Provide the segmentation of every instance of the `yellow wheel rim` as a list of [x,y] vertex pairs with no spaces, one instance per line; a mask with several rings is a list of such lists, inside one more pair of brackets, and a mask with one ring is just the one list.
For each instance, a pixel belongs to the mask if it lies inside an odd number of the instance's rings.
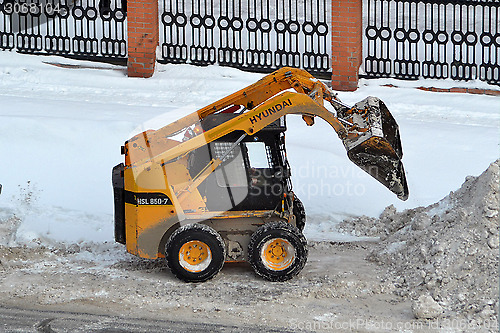
[[280,238],[274,238],[264,243],[261,252],[261,258],[264,265],[269,269],[279,271],[283,270],[291,266],[295,259],[295,249],[287,240]]
[[210,249],[207,244],[201,241],[197,240],[193,240],[186,243],[182,245],[179,251],[179,262],[182,267],[187,270],[191,272],[200,272],[206,269],[210,264],[212,260],[212,255]]

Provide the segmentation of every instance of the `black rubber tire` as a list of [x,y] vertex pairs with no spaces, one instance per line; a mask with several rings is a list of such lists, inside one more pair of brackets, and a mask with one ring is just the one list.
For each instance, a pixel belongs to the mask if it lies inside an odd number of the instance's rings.
[[[214,277],[223,267],[226,255],[226,250],[224,241],[217,231],[207,225],[195,223],[183,226],[174,231],[167,241],[165,248],[166,259],[169,268],[176,277],[186,282],[204,282]],[[188,270],[181,264],[180,253],[182,246],[190,241],[197,241],[205,243],[211,251],[211,260],[206,268],[196,272]]]
[[304,230],[306,222],[306,214],[304,206],[300,199],[296,196],[295,195],[293,202],[293,214],[295,215],[297,228],[302,232]]
[[[285,281],[290,279],[297,275],[304,267],[307,261],[308,253],[307,241],[303,234],[294,226],[285,222],[278,221],[268,223],[260,227],[252,234],[248,249],[249,259],[248,261],[256,273],[263,278],[270,281]],[[294,251],[293,260],[289,266],[280,270],[276,270],[269,267],[265,262],[266,258],[263,258],[263,247],[276,239],[282,239],[292,246]]]

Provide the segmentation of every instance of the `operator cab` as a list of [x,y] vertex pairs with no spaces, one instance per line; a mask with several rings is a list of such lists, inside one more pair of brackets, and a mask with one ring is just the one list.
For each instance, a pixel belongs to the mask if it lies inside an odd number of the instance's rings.
[[[223,162],[198,188],[201,196],[205,198],[207,209],[211,211],[218,211],[273,210],[278,208],[282,201],[283,194],[291,191],[290,173],[285,150],[285,137],[286,125],[284,117],[282,117],[254,135],[248,135],[231,150],[231,146],[245,133],[241,131],[235,131],[203,147],[197,149],[190,154],[188,165],[191,177],[195,177],[212,159],[222,158]],[[238,115],[230,113],[221,113],[208,116],[201,123],[203,130],[207,131],[229,120]]]

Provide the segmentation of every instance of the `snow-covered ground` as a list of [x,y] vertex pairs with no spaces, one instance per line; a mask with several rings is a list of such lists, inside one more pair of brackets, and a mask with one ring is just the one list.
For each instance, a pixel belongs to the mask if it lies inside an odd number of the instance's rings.
[[[35,57],[0,51],[0,149],[4,156],[0,165],[0,182],[3,186],[0,202],[0,220],[5,221],[15,215],[14,224],[19,224],[15,237],[0,242],[15,244],[64,242],[69,243],[91,241],[98,242],[113,241],[113,203],[111,181],[111,168],[121,162],[120,147],[124,141],[151,122],[157,116],[165,124],[258,80],[262,75],[217,66],[197,67],[186,65],[158,65],[155,75],[149,79],[128,78],[124,67],[83,62],[54,57]],[[499,157],[500,129],[500,98],[491,96],[427,92],[413,89],[414,85],[433,86],[433,81],[410,82],[380,79],[363,81],[356,92],[338,94],[345,103],[353,104],[369,95],[381,97],[399,123],[410,196],[409,201],[401,202],[390,192],[350,162],[340,141],[330,126],[320,120],[314,127],[306,127],[300,117],[288,117],[287,145],[295,191],[304,203],[308,214],[308,223],[304,232],[309,239],[348,239],[335,230],[335,224],[347,216],[359,215],[378,216],[387,205],[394,204],[399,210],[433,203],[460,187],[466,176],[480,174],[493,161]],[[459,83],[447,80],[436,83],[442,86],[484,87],[485,83]],[[47,63],[62,63],[72,65],[97,66],[101,69],[59,67]],[[383,87],[388,83],[395,84],[401,88]]]

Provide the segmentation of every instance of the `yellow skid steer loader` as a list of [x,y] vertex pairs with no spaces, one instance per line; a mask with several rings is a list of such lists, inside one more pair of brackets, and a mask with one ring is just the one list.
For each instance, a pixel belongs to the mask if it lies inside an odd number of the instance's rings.
[[[371,96],[351,107],[342,103],[328,87],[302,69],[282,68],[249,86],[157,130],[146,131],[129,139],[121,148],[126,160],[113,168],[112,176],[114,191],[115,217],[115,240],[126,245],[127,251],[139,257],[153,259],[164,258],[174,275],[185,281],[194,282],[206,281],[218,273],[225,262],[248,261],[258,275],[272,281],[285,281],[297,275],[306,263],[308,251],[306,241],[302,233],[306,217],[303,205],[292,191],[291,174],[285,149],[286,114],[300,114],[307,125],[312,126],[317,116],[331,125],[346,148],[349,159],[405,201],[409,194],[402,162],[402,149],[397,124],[383,102]],[[324,101],[331,103],[334,112],[325,108]]]

